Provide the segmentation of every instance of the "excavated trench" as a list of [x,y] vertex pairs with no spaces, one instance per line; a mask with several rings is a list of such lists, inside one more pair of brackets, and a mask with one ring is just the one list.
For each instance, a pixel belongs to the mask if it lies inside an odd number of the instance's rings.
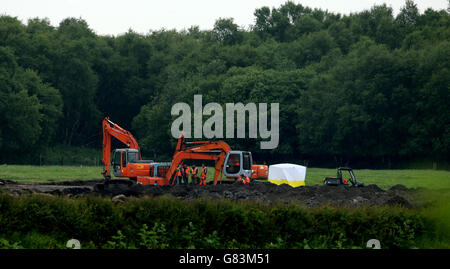
[[155,196],[170,195],[182,199],[188,199],[205,198],[214,200],[227,199],[238,201],[247,200],[266,203],[272,203],[279,202],[300,204],[310,207],[323,206],[321,205],[355,206],[394,205],[408,207],[414,206],[416,190],[407,188],[401,185],[396,185],[386,191],[375,185],[369,185],[365,187],[326,186],[320,185],[293,188],[287,184],[277,185],[267,182],[252,182],[247,186],[240,183],[201,186],[195,185],[153,186],[143,186],[139,184],[134,184],[130,181],[118,181],[114,184],[103,184],[102,180],[73,181],[39,184],[21,184],[8,180],[0,180],[0,191],[18,195],[34,193],[44,193],[52,195],[65,195],[76,197],[90,195],[112,196],[113,200],[122,201],[131,196]]

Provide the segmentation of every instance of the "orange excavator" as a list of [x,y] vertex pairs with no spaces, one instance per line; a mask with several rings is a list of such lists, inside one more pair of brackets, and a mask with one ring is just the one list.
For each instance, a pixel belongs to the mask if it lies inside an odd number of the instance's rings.
[[[135,181],[137,180],[137,176],[144,176],[148,175],[150,165],[153,161],[142,160],[141,153],[137,142],[131,133],[113,122],[107,117],[103,121],[102,125],[103,131],[103,161],[105,168],[102,173],[106,181],[107,180],[111,179],[111,168],[112,168],[114,176],[119,177],[127,177]],[[113,159],[111,159],[111,137],[114,137],[126,145],[128,148],[116,149],[112,152]]]
[[[264,178],[264,173],[260,174],[255,177],[257,170],[264,170],[267,175],[267,165],[253,165],[251,152],[232,150],[230,146],[224,141],[200,141],[186,142],[183,135],[179,139],[171,162],[160,162],[146,161],[142,159],[138,144],[131,134],[116,124],[112,123],[109,118],[105,118],[103,122],[103,161],[105,165],[105,169],[102,173],[106,179],[111,179],[110,170],[112,165],[114,176],[119,177],[127,177],[143,185],[173,185],[176,180],[176,170],[178,166],[183,164],[186,160],[204,160],[215,161],[215,172],[212,184],[222,183],[223,174],[226,178],[235,179],[243,174],[253,178]],[[109,164],[111,148],[111,136],[114,136],[128,146],[128,148],[114,150],[111,165]]]

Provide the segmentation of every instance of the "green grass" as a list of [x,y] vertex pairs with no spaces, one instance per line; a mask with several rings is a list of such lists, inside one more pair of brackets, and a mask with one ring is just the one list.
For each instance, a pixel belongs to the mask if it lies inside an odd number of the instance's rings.
[[[450,172],[438,170],[416,170],[412,169],[398,170],[354,170],[357,179],[367,185],[371,184],[375,184],[382,188],[387,189],[397,184],[401,184],[407,187],[412,188],[422,187],[430,189],[437,189],[450,188]],[[101,171],[103,170],[103,166],[41,166],[19,165],[0,165],[0,179],[6,179],[13,180],[25,183],[33,183],[51,181],[76,180],[81,180],[98,179],[102,178]],[[336,169],[312,168],[308,168],[306,175],[306,184],[310,186],[322,183],[323,178],[327,176],[336,176]],[[214,174],[214,168],[209,166],[208,181],[212,181]],[[343,177],[348,178],[345,172]]]
[[[372,170],[365,169],[361,170],[353,170],[358,181],[360,181],[367,185],[374,184],[378,185],[380,188],[387,189],[397,184],[401,184],[409,188],[413,188],[422,187],[430,189],[435,189],[450,188],[450,171],[434,170],[417,170],[413,169],[395,170]],[[319,184],[323,184],[323,178],[329,176],[336,176],[337,170],[335,169],[319,168],[307,168],[306,177],[305,181],[307,186],[310,186]],[[208,175],[207,180],[212,182],[214,175],[214,167],[208,167]],[[343,172],[344,178],[349,178],[349,174],[347,172]]]
[[52,181],[77,180],[81,180],[98,179],[102,178],[101,173],[104,167],[98,166],[42,166],[20,165],[0,165],[0,178],[3,179],[13,180],[24,183],[36,183]]
[[[361,170],[353,170],[357,179],[366,185],[375,184],[384,189],[389,188],[397,184],[401,184],[409,188],[413,188],[422,187],[430,189],[435,189],[450,188],[450,171],[434,170],[417,170],[413,169],[395,170],[370,170],[365,169]],[[336,176],[336,169],[308,168],[306,174],[306,184],[311,185],[322,184],[324,176]],[[344,178],[349,178],[349,174],[343,171]]]

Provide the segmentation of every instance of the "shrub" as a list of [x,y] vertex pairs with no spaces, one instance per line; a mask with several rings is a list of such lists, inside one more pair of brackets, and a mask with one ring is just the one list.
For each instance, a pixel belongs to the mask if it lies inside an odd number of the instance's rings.
[[383,248],[409,248],[417,245],[418,238],[433,235],[427,232],[435,222],[425,217],[421,210],[392,207],[354,208],[325,207],[309,209],[296,205],[267,205],[245,202],[198,200],[190,201],[167,197],[157,198],[132,198],[121,204],[114,204],[110,198],[92,197],[72,198],[32,195],[15,198],[5,194],[0,194],[0,237],[23,242],[22,246],[28,248],[65,248],[65,243],[68,239],[77,238],[85,247],[94,248],[256,248],[365,248],[368,239],[379,239]]

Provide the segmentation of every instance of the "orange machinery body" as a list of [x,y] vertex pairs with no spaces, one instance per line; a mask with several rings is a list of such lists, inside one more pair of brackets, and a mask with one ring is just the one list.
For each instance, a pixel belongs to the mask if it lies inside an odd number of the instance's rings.
[[152,162],[151,161],[144,163],[136,163],[130,162],[126,163],[124,160],[127,153],[126,149],[121,149],[120,156],[120,165],[116,164],[116,167],[111,167],[116,170],[120,170],[120,177],[124,177],[135,178],[139,176],[147,176],[149,175],[150,167]]
[[263,165],[253,164],[252,166],[252,170],[253,172],[251,178],[252,179],[268,179],[268,167],[267,165]]
[[138,160],[138,162],[127,162],[127,154],[130,154],[129,149],[119,149],[115,151],[116,157],[112,165],[111,170],[113,170],[116,177],[125,177],[136,180],[138,182],[144,185],[168,185],[168,180],[165,179],[166,174],[170,167],[171,163],[169,162],[161,163],[157,162],[147,161]]
[[143,185],[157,185],[161,186],[165,185],[169,185],[169,181],[166,177],[168,171],[170,167],[171,163],[154,163],[156,164],[150,166],[149,171],[149,175],[151,176],[138,176],[137,178],[137,182]]
[[[116,177],[125,177],[136,180],[139,183],[145,185],[163,185],[174,184],[177,166],[187,160],[211,160],[216,162],[215,171],[214,184],[216,184],[220,175],[222,175],[222,169],[226,154],[232,150],[228,144],[222,141],[215,142],[209,141],[186,142],[184,136],[180,137],[173,157],[172,162],[161,162],[163,163],[142,160],[138,144],[132,134],[109,120],[109,118],[105,118],[103,122],[103,161],[105,165],[105,170],[101,173],[107,178],[111,178],[111,170]],[[127,148],[114,150],[113,157],[111,160],[111,135],[129,147]],[[193,146],[186,147],[187,144]]]
[[159,170],[150,171],[151,176],[137,176],[137,182],[144,185],[173,185],[175,182],[177,166],[182,165],[185,160],[210,160],[215,161],[215,172],[213,185],[217,184],[220,175],[222,177],[222,169],[225,159],[226,154],[231,151],[230,145],[222,141],[212,142],[214,141],[203,141],[189,142],[192,147],[186,147],[187,142],[185,140],[184,136],[181,136],[178,141],[176,149],[171,163],[156,163],[151,165],[158,166]]
[[105,169],[102,173],[105,178],[111,178],[111,168],[117,171],[120,171],[120,174],[126,176],[129,171],[133,170],[133,173],[142,173],[137,170],[143,170],[143,168],[134,167],[130,164],[128,168],[124,154],[125,149],[120,149],[120,157],[116,161],[121,163],[116,163],[112,166],[111,159],[111,137],[114,137],[126,145],[131,149],[135,149],[138,154],[137,159],[141,159],[139,147],[137,142],[131,133],[109,120],[106,116],[102,123],[103,139],[103,160],[102,160],[105,165]]
[[[142,174],[137,175],[137,182],[141,183],[143,185],[169,185],[169,180],[165,177],[167,172],[170,167],[168,165],[166,171],[156,173],[160,176],[148,176],[140,175]],[[252,174],[251,179],[267,179],[268,177],[268,166],[266,165],[252,165],[252,170],[254,171]],[[234,177],[226,177],[229,178],[236,178]],[[148,171],[148,170],[144,172],[144,173]],[[151,174],[153,173],[152,171]]]
[[[185,160],[208,160],[215,161],[215,171],[213,185],[217,184],[220,176],[220,182],[224,173],[227,178],[237,178],[238,174],[232,175],[223,171],[228,154],[240,154],[249,155],[251,161],[251,152],[232,151],[230,146],[225,141],[204,141],[186,142],[184,136],[180,136],[171,162],[161,162],[163,163],[142,160],[141,153],[137,142],[131,133],[110,121],[108,117],[103,120],[103,161],[105,165],[105,170],[101,173],[107,178],[111,178],[111,171],[112,169],[115,177],[127,177],[135,180],[139,183],[145,185],[174,185],[176,176],[175,176],[178,165],[182,165]],[[251,165],[245,170],[238,170],[254,178],[267,178],[267,172],[268,170],[266,165]],[[129,147],[122,149],[115,149],[112,161],[111,158],[111,135]]]

